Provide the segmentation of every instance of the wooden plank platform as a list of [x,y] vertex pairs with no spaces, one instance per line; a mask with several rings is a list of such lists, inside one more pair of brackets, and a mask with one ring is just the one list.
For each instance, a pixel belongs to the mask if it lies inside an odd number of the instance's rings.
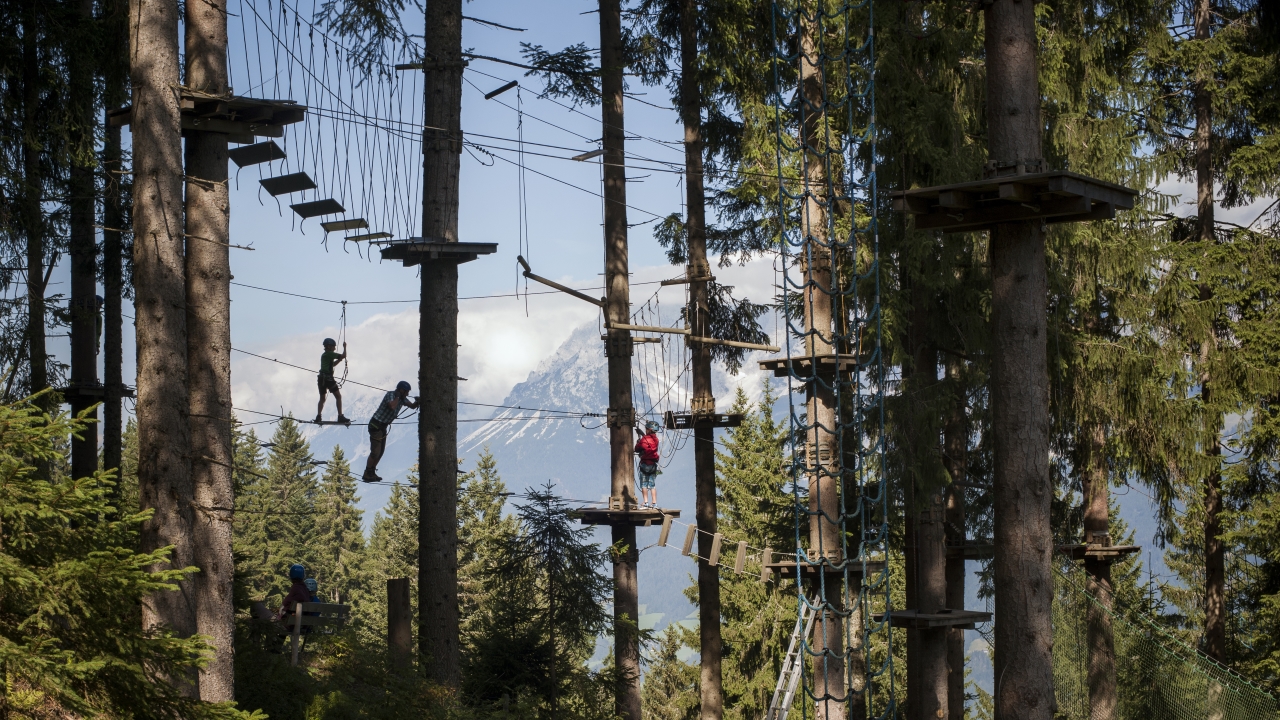
[[401,260],[406,268],[425,262],[441,260],[456,262],[460,264],[474,260],[481,255],[493,254],[497,249],[497,243],[449,242],[436,238],[410,238],[406,240],[388,242],[380,252],[383,260]]
[[[991,621],[992,613],[977,611],[945,609],[935,613],[922,613],[916,610],[895,610],[889,613],[890,624],[894,627],[920,630],[944,628],[975,629],[977,624]],[[884,621],[884,613],[875,616],[876,621]]]
[[273,197],[316,188],[317,186],[313,179],[305,172],[297,172],[284,175],[260,179],[261,186]]
[[272,139],[264,142],[233,148],[228,151],[229,158],[240,168],[252,165],[259,164],[285,158],[286,154]]
[[[283,126],[303,121],[308,108],[291,100],[254,98],[238,96],[216,97],[182,88],[180,98],[181,126],[183,130],[197,130],[227,134],[231,142],[252,143],[255,137],[283,137]],[[120,127],[132,124],[133,106],[128,105],[107,113],[110,127]]]
[[356,218],[352,219],[348,219],[325,222],[320,223],[322,228],[325,232],[345,231],[350,230],[366,229],[369,227],[366,219],[362,218]]
[[713,413],[707,414],[677,413],[669,411],[664,414],[664,424],[666,429],[674,430],[681,429],[692,429],[696,427],[707,427],[718,428],[739,427],[745,415],[739,414]]
[[[65,401],[69,402],[73,399],[104,399],[106,395],[105,385],[99,384],[74,384],[63,387],[55,388],[55,391],[61,395]],[[135,389],[126,385],[122,387],[120,397],[135,398]]]
[[[816,565],[803,562],[800,566],[800,573],[804,579],[816,579],[820,573],[826,576],[829,582],[834,578],[840,578],[844,576],[845,569],[831,565]],[[764,565],[772,578],[781,579],[792,579],[796,578],[797,563],[793,560],[771,561]],[[883,571],[885,567],[885,561],[869,561],[865,563],[865,572],[874,575]],[[861,577],[864,571],[864,563],[852,560],[848,565],[848,572],[851,577]]]
[[585,525],[621,525],[650,526],[654,524],[662,524],[665,517],[680,518],[680,510],[667,508],[655,508],[635,507],[627,509],[612,509],[605,507],[582,507],[570,511],[570,516],[578,519]]
[[946,543],[946,558],[953,558],[972,559],[976,560],[989,559],[994,558],[994,545],[988,540],[972,540],[961,543]]
[[1059,545],[1057,551],[1075,560],[1105,560],[1114,561],[1126,555],[1137,553],[1141,551],[1141,546],[1112,546],[1077,544]]
[[857,356],[852,354],[827,354],[815,356],[809,355],[759,361],[759,367],[763,370],[772,371],[775,377],[788,377],[793,375],[803,381],[811,380],[815,375],[815,365],[818,376],[826,378],[834,377],[838,372],[844,372],[854,369],[858,362]]
[[1131,209],[1138,192],[1130,188],[1067,171],[999,175],[981,180],[895,192],[890,194],[896,210],[915,216],[916,229],[958,232],[983,230],[1000,223],[1040,219],[1047,223],[1073,222],[1114,218],[1117,209]]

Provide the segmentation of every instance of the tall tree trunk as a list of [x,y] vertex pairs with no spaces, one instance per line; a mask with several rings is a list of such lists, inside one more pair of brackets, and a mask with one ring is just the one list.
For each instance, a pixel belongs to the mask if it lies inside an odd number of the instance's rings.
[[[994,446],[995,638],[994,660],[996,717],[1000,720],[1050,720],[1054,710],[1051,610],[1052,595],[1050,506],[1052,494],[1048,467],[1049,437],[1047,352],[1047,275],[1044,239],[1040,220],[995,225],[990,234],[992,362],[990,386]],[[1042,162],[1040,100],[1037,77],[1035,3],[1018,0],[995,0],[985,9],[989,161],[995,163]]]
[[[967,540],[964,485],[967,481],[967,460],[968,438],[966,408],[961,361],[953,355],[947,355],[945,362],[945,375],[951,394],[944,427],[944,463],[952,483],[946,495],[946,540],[961,546]],[[965,659],[964,629],[948,627],[946,641],[948,669],[948,720],[964,720]],[[963,609],[966,602],[966,571],[965,560],[962,556],[946,559],[946,606],[951,609]]]
[[[801,211],[801,229],[804,235],[802,266],[806,283],[803,296],[807,354],[813,357],[834,353],[833,297],[839,283],[833,284],[833,256],[828,246],[829,233],[826,203],[830,196],[826,158],[825,77],[818,41],[820,9],[814,3],[805,3],[800,14],[799,74],[802,103],[801,135],[805,156],[803,181],[806,194]],[[807,432],[805,454],[809,483],[810,560],[821,558],[834,563],[842,563],[840,483],[842,477],[833,377],[823,382],[815,381],[807,385],[807,417],[810,428]],[[846,658],[861,663],[861,649],[852,647],[846,656],[842,586],[829,578],[817,586],[820,597],[813,642],[815,717],[819,720],[844,718],[851,702],[860,715],[865,705],[861,687],[846,688]],[[860,640],[861,622],[856,603],[848,620]],[[849,674],[858,681],[864,676],[860,667]]]
[[[1205,452],[1214,468],[1206,478],[1204,487],[1205,619],[1203,650],[1212,658],[1221,662],[1226,661],[1225,566],[1225,546],[1220,537],[1222,530],[1220,515],[1222,507],[1220,460],[1221,454],[1220,430],[1221,419],[1215,416],[1206,420]],[[1194,134],[1197,188],[1198,240],[1206,246],[1215,243],[1215,208],[1212,148],[1212,95],[1206,80],[1196,80],[1194,87],[1194,102],[1196,121]],[[1205,42],[1211,38],[1212,6],[1210,0],[1196,0],[1194,7],[1194,38]],[[1207,369],[1201,368],[1201,404],[1210,412],[1212,378]],[[1201,366],[1207,365],[1213,342],[1212,336],[1203,339]],[[1200,289],[1200,300],[1207,305],[1213,298],[1213,289],[1205,284]]]
[[[138,474],[140,505],[155,512],[142,528],[142,549],[148,552],[172,545],[169,567],[189,567],[195,563],[192,532],[194,495],[191,479],[188,410],[181,127],[179,105],[178,6],[173,0],[130,0],[130,51],[133,97],[132,141],[134,165],[134,271],[137,359]],[[187,579],[174,591],[154,593],[143,605],[142,616],[146,628],[166,627],[185,637],[197,632],[193,580]],[[183,692],[198,696],[197,678],[171,678]]]
[[[604,192],[606,322],[628,324],[630,313],[625,171],[625,143],[623,82],[625,59],[622,37],[620,0],[599,0],[602,123]],[[630,629],[638,624],[638,554],[635,525],[612,526],[614,586],[615,670],[620,674],[615,696],[615,713],[626,720],[641,720],[639,637]],[[636,506],[632,449],[635,414],[631,389],[632,342],[629,331],[610,328],[607,332],[611,477],[611,497],[628,509]]]
[[[707,255],[702,127],[701,123],[702,95],[698,69],[698,33],[697,0],[681,0],[681,105],[685,145],[685,179],[687,191],[686,231],[688,252],[688,265],[686,270],[690,291],[688,314],[692,335],[699,337],[710,337],[708,290],[710,271]],[[714,417],[715,407],[712,384],[712,361],[710,345],[693,345],[691,364],[695,447],[696,524],[700,531],[698,556],[709,558],[718,524],[714,445],[714,428],[709,421]],[[700,654],[700,717],[704,720],[719,720],[723,715],[721,613],[719,570],[704,560],[698,563],[698,594]]]
[[[39,105],[40,93],[38,38],[41,32],[41,8],[45,6],[38,0],[26,0],[22,16],[22,68],[23,116],[22,135],[23,193],[21,203],[21,220],[26,242],[27,319],[26,340],[29,367],[28,390],[33,393],[49,387],[48,364],[45,335],[46,307],[45,301],[46,253],[43,211],[41,206],[44,183],[40,169]],[[39,403],[45,410],[52,410],[53,404],[48,398]]]
[[[457,302],[458,268],[455,260],[427,261],[421,264],[419,386],[423,403],[419,416],[419,645],[429,676],[448,687],[460,686],[457,535]],[[462,33],[461,0],[430,0],[426,5],[424,76],[425,107],[424,124],[430,128],[424,138],[423,236],[434,241],[458,242],[459,184],[461,143]]]
[[[77,415],[96,405],[99,400],[87,390],[97,389],[97,338],[98,309],[96,301],[97,253],[95,228],[95,169],[96,121],[92,59],[87,52],[73,52],[69,54],[70,74],[70,104],[74,118],[71,137],[72,149],[69,192],[70,230],[71,390],[68,394],[73,414]],[[73,478],[92,476],[98,465],[98,440],[97,409],[87,416],[90,422],[71,443],[71,465]],[[85,43],[89,43],[95,30],[92,0],[79,0],[77,24],[72,36]]]
[[[192,481],[197,509],[193,530],[194,562],[199,571],[194,580],[197,631],[210,638],[215,651],[210,663],[200,670],[200,697],[207,702],[234,701],[234,631],[232,529],[229,509],[234,507],[231,466],[233,461],[230,359],[230,306],[228,144],[225,134],[189,130],[186,142],[186,260],[187,336],[192,456]],[[202,0],[186,3],[185,48],[187,85],[193,90],[215,96],[228,96],[226,0]]]
[[[1088,677],[1091,720],[1113,720],[1118,708],[1114,638],[1109,610],[1112,606],[1111,559],[1086,557],[1087,590],[1098,602],[1088,604],[1087,615]],[[1084,509],[1083,517],[1084,542],[1088,545],[1112,546],[1109,531],[1109,490],[1105,456],[1105,429],[1101,423],[1091,422],[1081,429],[1081,440],[1085,445],[1080,469],[1082,481]]]
[[[104,192],[103,213],[103,345],[104,395],[103,418],[103,464],[105,468],[118,470],[122,465],[123,445],[122,441],[123,427],[122,400],[124,388],[123,375],[123,324],[122,309],[124,290],[123,262],[124,192],[122,132],[120,127],[106,123],[105,139],[102,154]],[[126,103],[128,99],[128,0],[108,0],[104,5],[105,44],[107,49],[104,53],[104,106],[109,111]],[[117,507],[120,501],[118,486],[115,491]]]

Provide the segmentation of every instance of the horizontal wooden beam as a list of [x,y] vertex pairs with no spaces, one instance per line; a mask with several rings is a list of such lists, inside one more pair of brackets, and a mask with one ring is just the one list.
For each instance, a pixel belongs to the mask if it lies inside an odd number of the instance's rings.
[[648,326],[606,322],[604,326],[608,329],[618,329],[632,331],[687,335],[691,335],[691,329],[687,329],[656,326]]

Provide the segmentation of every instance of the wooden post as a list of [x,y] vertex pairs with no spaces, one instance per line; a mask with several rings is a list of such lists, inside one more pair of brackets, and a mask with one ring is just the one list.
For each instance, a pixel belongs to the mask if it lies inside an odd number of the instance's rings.
[[412,617],[410,601],[410,580],[406,578],[393,578],[386,581],[387,597],[388,647],[395,662],[400,665],[409,665],[412,654]]
[[[689,306],[687,314],[692,337],[711,337],[708,286],[711,273],[707,255],[703,159],[704,146],[701,129],[702,96],[698,65],[697,0],[681,0],[681,76],[680,94],[685,150],[686,216],[685,220],[688,255]],[[718,515],[715,468],[714,427],[708,421],[715,414],[711,369],[711,346],[689,340],[691,355],[692,412],[694,427],[695,490],[696,496],[695,522],[701,531],[698,555],[711,558],[713,538],[718,536]],[[713,562],[698,562],[698,596],[700,659],[700,720],[720,720],[723,714],[721,612],[719,573]]]
[[[1000,224],[990,231],[990,260],[992,283],[990,396],[994,445],[994,572],[996,621],[994,658],[996,716],[1024,720],[1050,720],[1054,706],[1051,611],[1052,598],[1050,504],[1047,348],[1047,278],[1044,237],[1040,220]],[[1042,163],[1042,131],[1037,75],[1035,3],[1028,0],[994,0],[985,9],[989,162],[1007,167]]]
[[300,602],[295,604],[295,608],[291,636],[291,666],[295,667],[298,665],[300,650],[300,639],[303,613],[302,604],[304,604]]
[[[622,41],[620,0],[599,0],[602,128],[603,151],[605,250],[604,257],[606,292],[605,320],[609,323],[627,323],[630,316],[626,200],[623,76],[626,60]],[[614,547],[622,550],[614,554],[615,666],[619,675],[615,699],[615,713],[625,720],[641,720],[639,637],[623,629],[638,622],[638,596],[636,527],[631,524],[614,524],[610,535]],[[631,336],[628,330],[611,327],[607,330],[611,480],[611,497],[621,500],[624,510],[636,507],[632,453],[635,419],[631,389]]]
[[[944,464],[952,481],[946,496],[946,539],[962,545],[966,539],[966,515],[964,487],[956,483],[964,483],[966,478],[968,441],[961,360],[948,354],[945,361],[945,372],[951,395],[947,418],[944,427]],[[964,692],[965,649],[963,629],[953,627],[947,629],[948,688],[947,714],[948,720],[963,720],[965,703]],[[946,565],[946,607],[954,609],[965,608],[966,565],[964,557],[948,558]]]
[[[132,140],[134,168],[134,273],[137,356],[138,483],[141,508],[155,511],[142,528],[141,545],[144,553],[173,545],[168,568],[194,565],[191,530],[194,495],[190,477],[190,444],[188,412],[183,215],[183,165],[178,94],[174,89],[180,84],[177,3],[167,0],[130,0],[130,51],[133,95]],[[174,591],[154,593],[141,607],[145,627],[165,627],[186,638],[196,631],[195,610],[191,602],[193,580],[186,580]],[[195,683],[173,678],[182,691],[196,696]]]
[[[194,130],[186,132],[186,289],[187,357],[192,457],[192,485],[198,510],[193,527],[193,558],[200,571],[194,577],[197,632],[210,638],[215,651],[210,662],[200,670],[200,698],[207,702],[234,701],[234,632],[232,527],[226,512],[207,509],[234,507],[231,466],[233,461],[230,362],[230,304],[228,146],[226,134]],[[217,97],[230,94],[227,66],[227,0],[202,0],[186,4],[185,34],[186,83],[192,90]]]
[[[833,354],[832,265],[825,202],[829,196],[825,127],[825,74],[820,59],[818,19],[822,12],[817,2],[804,2],[800,14],[799,65],[801,107],[801,138],[805,155],[803,183],[805,192],[800,219],[804,242],[800,261],[805,281],[804,295],[805,351],[810,357]],[[807,421],[810,426],[805,439],[805,461],[809,475],[810,551],[836,561],[842,547],[840,526],[834,520],[840,517],[839,485],[842,476],[836,432],[836,398],[830,383],[814,381],[807,385]],[[860,693],[863,687],[847,688],[841,591],[829,587],[817,612],[813,642],[814,717],[818,720],[833,720],[846,717],[849,690]],[[848,621],[857,629],[862,625],[856,608]],[[853,700],[859,717],[865,703],[860,697]],[[850,674],[857,683],[864,675],[858,669]],[[861,656],[855,651],[849,656],[856,662]]]
[[[70,237],[69,241],[70,269],[71,364],[69,400],[72,414],[77,415],[97,403],[99,399],[85,391],[97,387],[97,332],[98,310],[96,299],[97,256],[95,224],[95,162],[96,126],[92,57],[88,52],[70,53],[70,103],[73,115],[70,181]],[[93,475],[98,465],[98,424],[91,422],[82,429],[80,438],[71,438],[71,469],[74,479]],[[78,17],[72,33],[80,41],[89,42],[95,29],[93,0],[78,0]],[[98,414],[96,410],[89,416],[91,421],[96,421]]]
[[[461,681],[457,597],[457,422],[457,260],[424,260],[421,265],[420,328],[418,391],[423,401],[418,420],[419,448],[419,649],[429,677],[446,686],[457,687]],[[460,128],[462,83],[462,0],[430,0],[425,6],[424,125],[429,129],[423,130],[423,240],[458,242],[459,175],[462,134]]]

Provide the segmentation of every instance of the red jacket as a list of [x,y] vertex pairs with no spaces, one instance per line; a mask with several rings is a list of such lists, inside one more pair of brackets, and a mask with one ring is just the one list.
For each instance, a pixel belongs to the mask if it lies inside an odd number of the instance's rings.
[[659,451],[659,440],[656,434],[647,434],[638,440],[635,447],[635,452],[639,453],[641,462],[648,463],[654,463],[658,462],[660,458]]

